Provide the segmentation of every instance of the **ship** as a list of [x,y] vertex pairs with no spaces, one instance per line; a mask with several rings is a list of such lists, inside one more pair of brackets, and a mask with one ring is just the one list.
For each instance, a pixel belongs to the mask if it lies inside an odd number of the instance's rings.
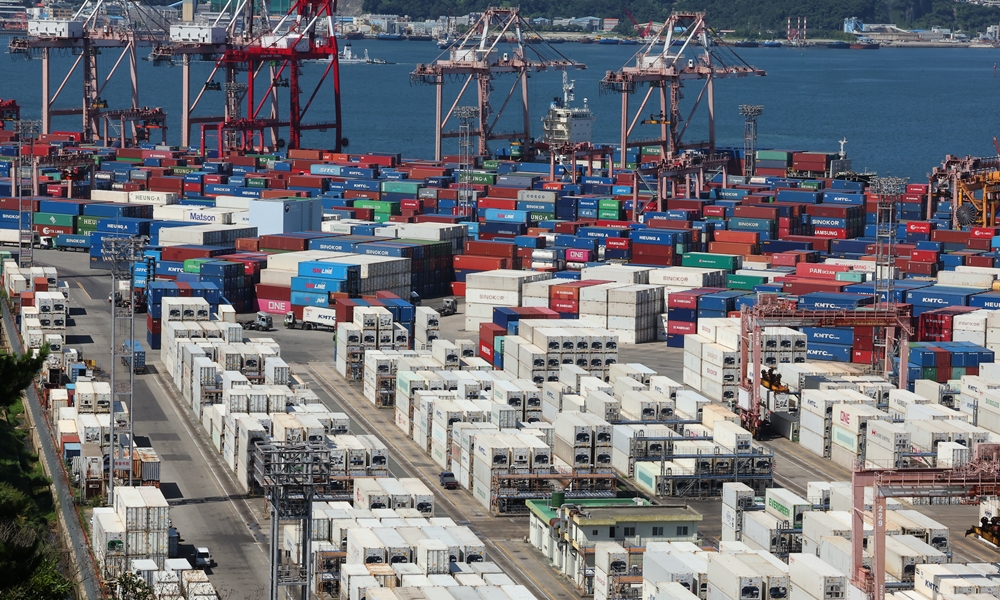
[[574,101],[574,81],[568,79],[568,74],[563,70],[562,77],[563,98],[555,97],[552,102],[548,113],[542,118],[543,128],[543,141],[553,147],[591,141],[593,126],[596,118],[589,108],[585,99],[582,107],[573,107],[569,104]]
[[832,41],[823,45],[829,49],[847,49],[851,48],[851,44],[847,42],[841,41]]
[[871,50],[880,48],[880,44],[869,38],[859,37],[856,42],[850,44],[850,49],[856,49]]
[[742,40],[734,43],[734,47],[741,48],[756,48],[759,46],[758,42],[749,40]]
[[783,43],[781,41],[773,40],[761,42],[761,46],[765,48],[779,48],[783,47]]

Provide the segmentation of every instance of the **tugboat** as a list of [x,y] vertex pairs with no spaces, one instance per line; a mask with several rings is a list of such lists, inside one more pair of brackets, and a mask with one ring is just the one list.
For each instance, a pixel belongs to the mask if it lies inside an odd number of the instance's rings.
[[783,46],[782,42],[775,40],[771,40],[769,41],[765,41],[761,43],[761,46],[765,48],[780,48]]
[[596,118],[589,108],[585,98],[583,107],[571,107],[570,103],[575,99],[574,92],[574,82],[568,79],[568,75],[564,70],[562,76],[563,98],[555,97],[551,103],[549,111],[542,119],[544,135],[543,140],[551,146],[555,147],[568,143],[591,142],[593,125]]

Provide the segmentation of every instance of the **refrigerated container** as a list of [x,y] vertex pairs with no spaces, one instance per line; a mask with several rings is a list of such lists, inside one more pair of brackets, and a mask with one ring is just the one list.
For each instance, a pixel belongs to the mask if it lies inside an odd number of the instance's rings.
[[347,556],[349,561],[358,564],[378,564],[386,562],[386,549],[384,545],[370,528],[351,528],[347,532]]
[[828,600],[845,598],[847,593],[847,579],[845,575],[818,557],[813,555],[797,553],[790,553],[788,562],[791,585],[793,589],[798,588],[818,600]]
[[762,600],[762,577],[753,567],[724,555],[714,554],[708,554],[708,600]]

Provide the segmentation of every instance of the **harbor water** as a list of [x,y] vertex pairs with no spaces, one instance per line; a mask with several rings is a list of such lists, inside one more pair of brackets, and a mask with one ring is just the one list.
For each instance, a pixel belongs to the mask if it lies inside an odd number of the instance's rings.
[[[1000,62],[1000,52],[986,49],[881,49],[876,51],[776,48],[738,49],[743,60],[767,71],[767,77],[718,80],[716,87],[717,145],[742,147],[742,119],[737,111],[738,104],[761,104],[765,110],[759,121],[758,147],[835,152],[844,137],[856,170],[868,169],[921,180],[947,154],[992,155],[994,136],[1000,134],[1000,115],[996,109],[1000,82],[995,75],[995,63]],[[433,61],[442,52],[431,42],[360,40],[353,42],[353,51],[395,64],[352,64],[341,66],[344,135],[350,139],[349,151],[394,151],[413,158],[433,158],[434,87],[411,83],[409,75],[417,63]],[[629,63],[638,47],[567,43],[552,46],[567,57],[587,65],[587,69],[570,73],[576,81],[576,105],[586,100],[598,117],[594,127],[595,141],[613,143],[619,139],[621,100],[617,94],[600,94],[599,82],[606,72]],[[139,60],[140,105],[164,107],[169,116],[168,142],[180,142],[181,67],[161,66]],[[19,83],[6,86],[1,97],[18,99],[24,118],[39,118],[41,102],[41,61],[10,57],[0,65],[3,81]],[[540,119],[552,98],[561,94],[561,75],[556,70],[532,74],[529,85],[534,135],[541,135]],[[125,64],[102,94],[111,108],[124,107],[130,96]],[[56,103],[56,108],[77,107],[82,81],[76,73]],[[223,92],[207,90],[195,115],[221,114]],[[66,54],[54,55],[51,86],[54,91],[76,57]],[[497,130],[513,131],[520,122],[517,89]],[[494,111],[500,107],[514,80],[510,75],[494,79]],[[309,122],[332,117],[332,106],[319,96],[305,119]],[[321,64],[304,65],[304,101],[324,69]],[[212,63],[196,62],[192,69],[193,97],[210,73]],[[331,147],[328,132],[306,131],[305,147]],[[688,139],[704,139],[706,118],[697,113],[688,130]],[[54,118],[54,130],[79,130],[79,116]],[[700,91],[699,82],[690,82],[684,92],[683,117]],[[117,60],[117,53],[105,50],[100,60],[102,78]],[[445,83],[446,111],[462,83],[457,79]],[[637,126],[639,138],[656,136],[654,126]],[[445,153],[456,153],[455,140],[446,140]],[[641,90],[630,101],[634,108],[645,93]],[[659,113],[659,106],[648,106],[643,113]],[[471,92],[460,104],[475,103]],[[140,59],[148,54],[149,48],[139,48]],[[279,90],[287,99],[287,87]]]

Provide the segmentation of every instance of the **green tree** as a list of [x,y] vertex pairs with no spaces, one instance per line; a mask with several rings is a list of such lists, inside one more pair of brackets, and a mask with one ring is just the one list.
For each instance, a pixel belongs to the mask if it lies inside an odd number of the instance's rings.
[[28,387],[44,364],[49,351],[46,346],[34,357],[31,352],[18,355],[8,354],[0,354],[0,405],[5,411],[19,400],[21,392]]
[[32,380],[44,363],[48,351],[44,348],[37,356],[0,354],[0,406],[7,417],[0,422],[0,574],[0,598],[15,600],[64,600],[72,593],[72,584],[60,571],[58,551],[51,544],[47,515],[51,513],[52,498],[48,488],[49,482],[37,467],[37,458],[30,453],[25,444],[26,432],[18,428],[18,419],[10,419],[8,410],[19,402],[23,390],[31,384]]
[[142,578],[137,575],[129,573],[125,573],[118,577],[115,583],[115,591],[113,595],[113,600],[154,600],[154,594],[152,589]]

